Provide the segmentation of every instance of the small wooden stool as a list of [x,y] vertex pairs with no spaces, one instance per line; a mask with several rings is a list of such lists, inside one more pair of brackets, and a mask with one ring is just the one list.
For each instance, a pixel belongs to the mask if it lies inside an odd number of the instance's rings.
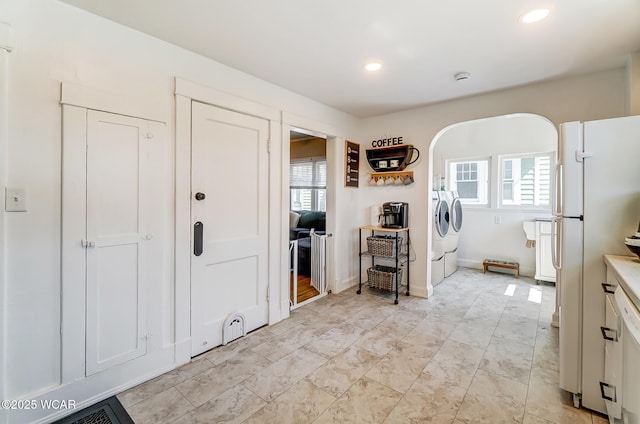
[[483,273],[485,273],[489,267],[493,267],[509,269],[513,269],[515,273],[515,277],[518,278],[519,276],[519,262],[512,262],[502,261],[491,259],[485,259],[483,262]]

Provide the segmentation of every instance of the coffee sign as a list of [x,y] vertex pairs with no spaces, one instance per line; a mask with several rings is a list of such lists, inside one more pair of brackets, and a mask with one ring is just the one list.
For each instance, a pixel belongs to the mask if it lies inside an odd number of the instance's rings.
[[399,137],[394,137],[386,138],[375,140],[372,141],[372,147],[376,148],[377,147],[387,147],[391,146],[402,145],[403,143],[403,137],[401,136]]

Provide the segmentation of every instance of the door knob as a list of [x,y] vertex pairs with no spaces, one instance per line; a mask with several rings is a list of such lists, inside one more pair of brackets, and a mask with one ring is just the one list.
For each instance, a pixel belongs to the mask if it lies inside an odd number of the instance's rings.
[[195,199],[199,201],[204,200],[206,196],[205,195],[204,193],[200,192],[199,192],[195,194]]

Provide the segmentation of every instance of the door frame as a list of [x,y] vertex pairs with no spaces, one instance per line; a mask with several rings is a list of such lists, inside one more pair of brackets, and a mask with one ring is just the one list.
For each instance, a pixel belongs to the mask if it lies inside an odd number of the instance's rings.
[[[288,252],[282,256],[280,267],[282,273],[280,277],[281,287],[281,304],[280,308],[283,313],[282,319],[289,316],[289,299],[290,294],[289,273],[289,218],[286,212],[289,211],[290,159],[290,131],[295,130],[302,130],[306,133],[319,136],[326,139],[327,175],[327,187],[332,189],[327,191],[326,226],[326,234],[335,234],[339,218],[337,214],[337,193],[339,185],[337,170],[343,159],[343,149],[344,139],[337,136],[340,132],[334,126],[305,117],[286,112],[282,112],[282,131],[283,145],[281,161],[282,165],[281,208],[282,243],[280,247],[280,252]],[[336,292],[337,266],[337,250],[335,246],[336,237],[332,237],[327,244],[327,292]]]
[[180,78],[175,78],[175,111],[176,115],[175,178],[175,289],[175,349],[176,365],[187,363],[191,360],[191,224],[191,103],[195,101],[268,120],[269,125],[269,207],[270,212],[268,227],[269,240],[268,245],[268,296],[269,324],[275,323],[284,317],[280,304],[279,278],[281,273],[281,259],[279,235],[282,223],[281,214],[277,213],[277,205],[281,203],[281,170],[278,165],[281,155],[282,146],[281,139],[280,110]]

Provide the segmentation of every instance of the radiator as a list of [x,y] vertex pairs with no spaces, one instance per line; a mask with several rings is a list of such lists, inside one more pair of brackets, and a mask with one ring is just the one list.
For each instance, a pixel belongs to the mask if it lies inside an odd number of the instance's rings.
[[321,294],[326,293],[327,284],[326,277],[326,255],[327,251],[326,248],[328,235],[319,235],[315,233],[313,228],[310,233],[311,241],[311,285]]

